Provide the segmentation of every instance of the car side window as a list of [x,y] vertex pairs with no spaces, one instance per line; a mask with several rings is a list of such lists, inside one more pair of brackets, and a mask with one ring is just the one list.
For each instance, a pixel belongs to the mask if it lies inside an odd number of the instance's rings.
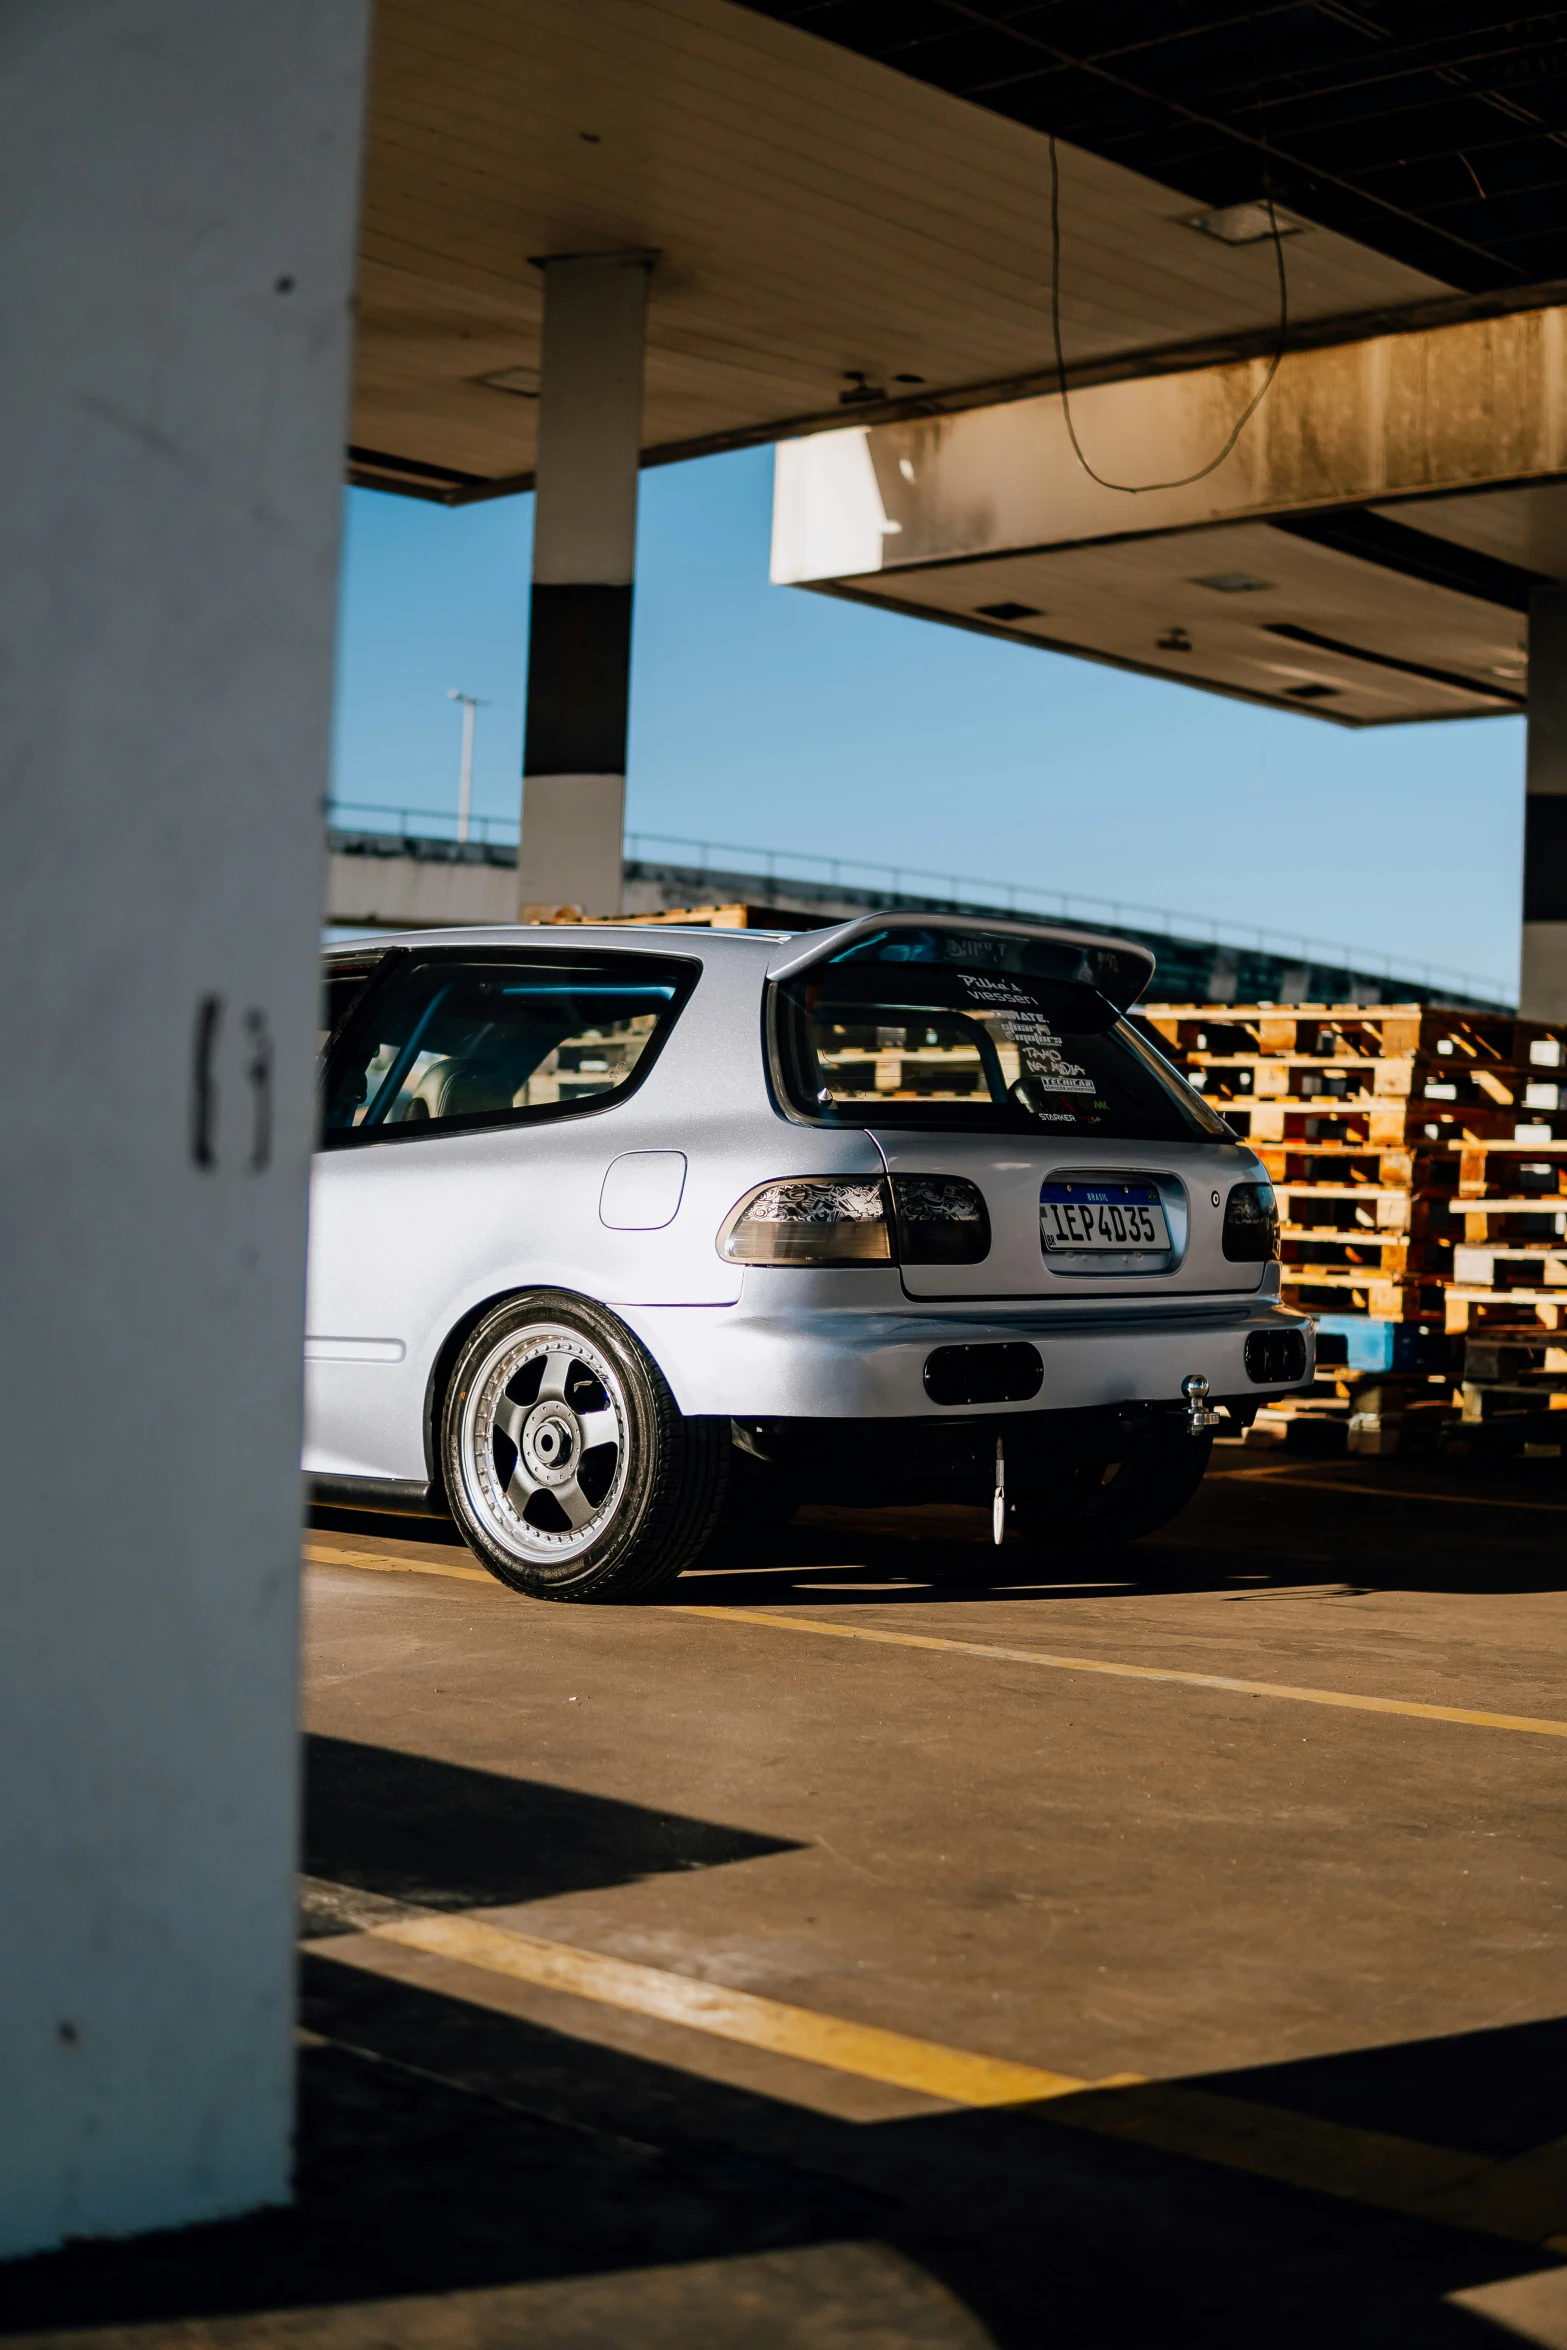
[[325,1147],[560,1116],[629,1090],[645,1072],[695,981],[694,967],[668,959],[624,954],[494,957],[433,953],[402,960],[353,1012],[331,1053],[324,1098]]
[[325,1053],[333,1037],[343,1025],[350,1011],[374,974],[380,958],[372,956],[353,960],[335,959],[328,963],[323,974],[320,1019],[318,1031],[318,1054]]

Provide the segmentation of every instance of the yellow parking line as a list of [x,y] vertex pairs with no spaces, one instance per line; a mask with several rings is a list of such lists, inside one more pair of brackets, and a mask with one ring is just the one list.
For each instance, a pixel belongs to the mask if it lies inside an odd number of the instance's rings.
[[354,1567],[371,1571],[416,1573],[474,1581],[496,1588],[495,1579],[478,1567],[336,1548],[307,1542],[301,1550],[305,1564]]
[[[417,1913],[376,1923],[364,1930],[374,1938],[483,1968],[522,1982],[683,2025],[729,2040],[965,2106],[995,2106],[1063,2097],[1100,2084],[819,2013],[724,1985],[501,1929],[469,1915]],[[315,1946],[325,1955],[346,1955],[330,1940]]]
[[390,1943],[527,1984],[681,2025],[703,2033],[953,2104],[975,2108],[1051,2103],[1051,2120],[1101,2137],[1142,2146],[1349,2201],[1567,2252],[1567,2144],[1559,2142],[1504,2161],[1260,2104],[1177,2081],[1149,2081],[1136,2073],[1086,2080],[842,2019],[722,1985],[499,1928],[472,1915],[412,1911],[365,1926],[361,1933],[307,1942],[307,1951],[351,1966],[367,1964],[364,1943]]
[[1125,2143],[1133,2143],[1351,2202],[1563,2252],[1567,2246],[1560,2229],[1567,2216],[1567,2164],[1559,2142],[1504,2161],[1266,2105],[1177,2081],[1160,2081],[1105,2094],[1093,2092],[1053,2110],[1050,2120]]
[[1457,1503],[1472,1507],[1567,1514],[1567,1503],[1404,1489],[1382,1485],[1317,1478],[1265,1466],[1253,1469],[1209,1471],[1208,1482],[1266,1480],[1272,1483],[1299,1487],[1321,1493],[1340,1492],[1386,1499],[1444,1504]]
[[741,1623],[790,1632],[974,1656],[1043,1668],[1188,1686],[1366,1712],[1405,1716],[1483,1728],[1567,1738],[1567,1721],[1247,1680],[1229,1676],[1066,1656],[1038,1651],[737,1608],[678,1606],[668,1612],[725,1623]]
[[[973,1656],[1051,1669],[1196,1687],[1373,1713],[1406,1716],[1473,1727],[1567,1738],[1567,1721],[1247,1680],[1236,1677],[1058,1655],[1052,1653],[735,1608],[676,1605],[666,1612],[724,1623],[743,1623],[784,1631]],[[417,1573],[474,1581],[495,1587],[493,1577],[477,1568],[306,1544],[302,1554],[306,1564],[349,1566],[374,1571]]]

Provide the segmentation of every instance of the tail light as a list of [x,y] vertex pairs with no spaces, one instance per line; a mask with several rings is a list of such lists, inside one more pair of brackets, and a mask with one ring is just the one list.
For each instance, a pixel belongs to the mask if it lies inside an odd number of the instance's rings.
[[1270,1184],[1263,1183],[1234,1186],[1230,1191],[1226,1203],[1222,1235],[1222,1253],[1227,1261],[1243,1263],[1265,1263],[1280,1257],[1280,1231],[1276,1197]]
[[891,1178],[898,1256],[902,1263],[924,1265],[981,1263],[990,1251],[990,1231],[984,1199],[978,1188],[966,1179],[942,1176],[897,1175]]
[[718,1236],[719,1253],[730,1261],[755,1264],[831,1267],[872,1264],[962,1264],[982,1261],[990,1249],[990,1231],[983,1198],[976,1186],[960,1177],[902,1175],[891,1178],[802,1177],[770,1182],[748,1193],[726,1220]]
[[719,1234],[719,1254],[734,1261],[768,1265],[833,1266],[893,1262],[893,1241],[883,1180],[800,1178],[764,1184],[746,1196],[727,1219]]

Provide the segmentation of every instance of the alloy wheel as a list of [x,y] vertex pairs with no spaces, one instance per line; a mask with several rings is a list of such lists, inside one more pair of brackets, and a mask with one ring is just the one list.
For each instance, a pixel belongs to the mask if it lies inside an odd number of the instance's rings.
[[508,1333],[474,1375],[464,1402],[461,1425],[461,1469],[468,1502],[500,1548],[530,1565],[564,1564],[577,1558],[602,1536],[615,1516],[625,1490],[629,1461],[629,1417],[619,1373],[605,1354],[578,1332],[559,1325],[537,1325]]

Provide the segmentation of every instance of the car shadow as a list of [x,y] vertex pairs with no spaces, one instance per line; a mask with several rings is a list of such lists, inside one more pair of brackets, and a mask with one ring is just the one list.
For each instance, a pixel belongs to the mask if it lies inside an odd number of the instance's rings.
[[[1240,1600],[1311,1586],[1336,1586],[1346,1595],[1396,1589],[1527,1594],[1567,1589],[1567,1486],[1559,1476],[1473,1478],[1434,1463],[1269,1463],[1257,1471],[1237,1453],[1167,1529],[1138,1543],[1104,1547],[991,1540],[989,1508],[942,1503],[863,1509],[807,1505],[781,1530],[720,1534],[661,1602],[723,1606],[789,1603],[809,1607],[860,1597],[880,1605],[1124,1597],[1207,1592]],[[312,1527],[464,1550],[452,1520],[322,1507],[308,1513]],[[1282,1466],[1287,1482],[1266,1472]]]
[[715,1606],[775,1604],[809,1607],[857,1599],[884,1606],[1060,1600],[1208,1593],[1242,1601],[1297,1589],[1331,1587],[1346,1597],[1393,1589],[1530,1594],[1567,1588],[1566,1515],[1559,1508],[1522,1506],[1513,1492],[1476,1496],[1460,1487],[1438,1494],[1337,1490],[1333,1482],[1280,1485],[1269,1478],[1214,1478],[1170,1527],[1137,1543],[1104,1546],[991,1539],[989,1509],[942,1504],[863,1510],[811,1506],[763,1539],[716,1540],[666,1598]]
[[312,1503],[306,1507],[305,1522],[307,1528],[466,1549],[463,1537],[449,1514],[434,1515],[387,1509],[363,1509]]

